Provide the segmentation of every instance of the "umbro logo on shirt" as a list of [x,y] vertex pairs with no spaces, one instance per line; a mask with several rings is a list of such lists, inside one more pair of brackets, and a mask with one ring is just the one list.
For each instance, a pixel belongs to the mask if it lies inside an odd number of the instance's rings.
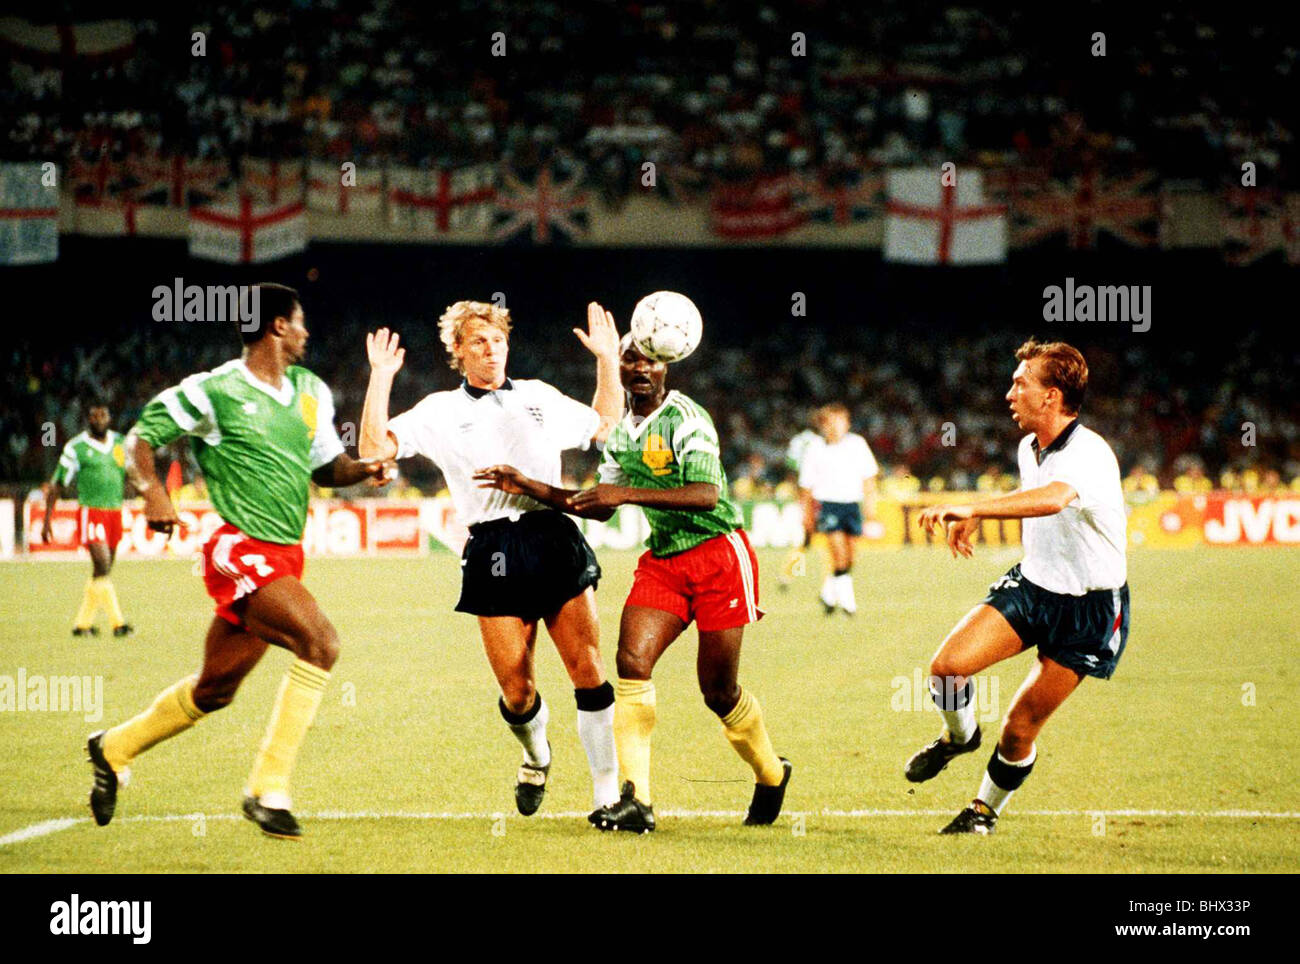
[[542,409],[536,406],[529,405],[525,408],[531,416],[535,419],[539,426],[544,426],[544,421]]

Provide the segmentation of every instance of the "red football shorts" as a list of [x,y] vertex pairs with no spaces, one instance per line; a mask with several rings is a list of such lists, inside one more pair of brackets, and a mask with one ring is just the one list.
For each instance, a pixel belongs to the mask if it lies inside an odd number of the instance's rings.
[[740,529],[712,538],[689,550],[666,558],[657,558],[647,551],[639,559],[632,589],[625,604],[657,609],[674,614],[688,624],[694,619],[700,631],[716,631],[738,627],[759,620],[765,614],[758,606],[758,569],[756,557],[745,532]]
[[80,507],[78,519],[78,536],[80,544],[87,546],[93,543],[102,543],[115,550],[122,538],[123,530],[121,509],[105,509],[86,507]]
[[225,524],[216,530],[202,549],[204,562],[203,575],[206,590],[216,604],[217,616],[241,628],[244,622],[232,609],[233,603],[250,595],[258,589],[284,576],[302,577],[304,558],[301,544],[287,545],[262,541],[247,535],[233,525]]

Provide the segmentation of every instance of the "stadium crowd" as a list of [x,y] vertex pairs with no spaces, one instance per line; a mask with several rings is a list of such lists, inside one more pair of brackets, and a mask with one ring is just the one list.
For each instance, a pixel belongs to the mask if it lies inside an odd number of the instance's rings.
[[[672,379],[712,413],[719,430],[725,467],[739,496],[793,495],[786,446],[820,404],[839,399],[851,407],[853,428],[867,438],[880,463],[885,491],[1015,488],[1014,427],[1007,415],[1001,378],[991,383],[987,373],[1003,371],[1021,338],[1008,333],[956,338],[942,356],[908,350],[908,335],[864,326],[834,334],[812,328],[795,353],[786,337],[759,335],[741,345],[720,345],[673,368]],[[1300,364],[1258,365],[1269,352],[1248,336],[1222,358],[1189,348],[1175,353],[1133,342],[1120,351],[1080,342],[1090,364],[1093,385],[1082,418],[1111,441],[1132,489],[1300,488]],[[0,481],[34,482],[49,476],[64,440],[83,429],[88,399],[105,399],[113,409],[114,425],[125,431],[151,396],[193,371],[212,368],[234,355],[234,343],[162,339],[140,327],[97,348],[33,347],[31,341],[6,349],[0,381]],[[369,373],[360,347],[364,321],[358,317],[349,325],[316,329],[306,362],[332,386],[340,425],[358,420]],[[513,374],[548,380],[576,398],[589,398],[595,384],[590,358],[565,341],[548,339],[522,325],[512,338]],[[394,391],[393,410],[408,408],[427,393],[456,386],[434,327],[410,319],[400,325],[411,359]],[[428,494],[442,486],[436,470],[418,459],[406,466],[410,481]],[[565,469],[577,481],[591,480],[595,452],[573,454]]]
[[[1087,165],[1108,170],[1153,167],[1167,177],[1229,184],[1247,159],[1258,165],[1260,184],[1296,187],[1293,83],[1300,52],[1287,35],[1223,5],[1130,6],[1115,20],[1098,7],[979,11],[966,7],[887,0],[866,9],[848,3],[711,0],[682,7],[599,0],[578,5],[510,0],[423,5],[395,0],[326,0],[278,5],[259,0],[230,0],[141,19],[124,8],[134,31],[129,55],[38,61],[12,49],[8,85],[0,85],[0,158],[41,159],[154,152],[202,157],[307,157],[427,166],[505,159],[524,171],[558,152],[579,162],[613,204],[632,189],[645,159],[657,160],[670,188],[687,194],[722,178],[816,169],[833,181],[878,164],[1028,162],[1061,177]],[[193,56],[193,31],[204,35],[204,56]],[[1056,71],[1062,55],[1076,59],[1076,71]],[[111,3],[96,7],[96,19],[117,14]],[[1097,32],[1106,34],[1104,57],[1095,54]]]
[[[765,172],[815,170],[832,182],[880,164],[1025,161],[1061,176],[1083,167],[1147,168],[1212,187],[1234,182],[1243,160],[1257,163],[1260,183],[1296,187],[1294,85],[1299,50],[1289,37],[1230,7],[1196,2],[1161,9],[1129,6],[1117,20],[1095,5],[989,10],[891,0],[871,5],[703,0],[685,7],[598,0],[578,5],[510,0],[419,5],[399,0],[227,0],[142,18],[116,1],[96,5],[95,19],[127,18],[132,36],[121,56],[35,58],[6,36],[8,84],[0,84],[0,159],[37,159],[179,153],[200,157],[310,157],[425,166],[503,159],[524,171],[558,153],[582,165],[607,202],[617,204],[633,187],[643,160],[656,159],[670,189],[689,195],[718,181]],[[909,352],[898,332],[859,330],[832,343],[815,331],[796,354],[777,336],[721,349],[681,373],[720,425],[726,467],[740,491],[762,493],[789,484],[784,448],[819,403],[842,398],[896,487],[998,488],[1008,485],[1013,425],[980,374],[999,370],[1016,345],[995,334],[960,340],[942,359]],[[1295,365],[1252,365],[1265,348],[1245,338],[1224,357],[1161,356],[1136,342],[1122,353],[1085,347],[1097,381],[1116,390],[1095,392],[1086,418],[1111,440],[1133,485],[1300,485],[1300,430]],[[149,397],[184,374],[224,362],[229,349],[150,337],[138,330],[94,348],[39,347],[21,340],[0,350],[0,481],[34,481],[48,474],[62,441],[81,429],[87,394],[105,398],[125,428]],[[366,379],[352,333],[369,320],[356,317],[353,328],[317,333],[310,362],[332,384],[342,420],[358,415]],[[580,397],[591,392],[591,372],[566,347],[529,344],[530,372]],[[400,381],[396,406],[455,383],[449,370],[432,364]],[[28,1],[14,10],[34,22],[50,24],[50,10]],[[411,323],[413,351],[437,352]],[[1071,72],[1053,69],[1065,50],[1078,60]],[[1105,33],[1106,56],[1094,56],[1095,32]],[[420,486],[437,486],[437,478],[414,467]],[[579,457],[571,468],[581,479],[592,466]],[[204,34],[204,56],[194,56],[195,31]]]

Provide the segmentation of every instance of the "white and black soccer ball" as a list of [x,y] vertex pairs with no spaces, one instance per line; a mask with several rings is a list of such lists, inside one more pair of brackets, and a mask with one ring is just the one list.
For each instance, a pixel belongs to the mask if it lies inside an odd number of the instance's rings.
[[694,303],[685,295],[671,291],[658,291],[644,297],[637,304],[631,317],[630,330],[632,341],[640,352],[652,360],[668,363],[680,361],[689,356],[699,345],[702,334],[702,317]]

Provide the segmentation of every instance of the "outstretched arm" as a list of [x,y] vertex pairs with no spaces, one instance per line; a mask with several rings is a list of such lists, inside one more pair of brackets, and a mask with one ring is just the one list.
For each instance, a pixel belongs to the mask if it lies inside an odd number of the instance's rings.
[[594,506],[579,508],[572,505],[572,500],[581,491],[552,486],[527,476],[511,465],[495,465],[476,471],[473,476],[481,488],[494,488],[512,494],[524,495],[558,510],[581,517],[604,521],[609,519],[615,511],[613,506]]
[[404,360],[405,348],[399,348],[399,336],[382,327],[377,331],[367,335],[367,352],[371,367],[371,374],[364,403],[358,448],[359,455],[365,462],[386,462],[395,458],[398,450],[396,438],[388,431],[389,400],[393,381]]
[[1016,519],[1048,516],[1062,511],[1077,495],[1077,491],[1067,483],[1056,481],[1038,488],[1019,491],[970,504],[960,505],[934,505],[923,510],[918,520],[919,525],[931,534],[937,526],[945,526],[947,539],[951,552],[969,557],[972,551],[969,539],[980,519]]
[[691,511],[709,511],[716,506],[720,493],[719,486],[708,482],[691,482],[681,486],[664,489],[642,488],[617,485],[601,484],[578,492],[571,497],[570,504],[578,509],[597,507],[608,507],[612,513],[614,507],[625,504],[664,510]]
[[716,506],[720,493],[719,486],[705,482],[694,482],[668,489],[640,488],[602,483],[588,489],[573,490],[552,486],[529,477],[510,465],[496,465],[476,471],[473,477],[484,488],[495,488],[508,493],[524,495],[567,513],[603,521],[611,517],[618,506],[626,504],[658,509],[685,511],[699,510],[708,511]]
[[311,476],[313,482],[319,486],[333,488],[346,487],[368,479],[375,486],[382,486],[389,481],[395,464],[390,460],[358,461],[343,453],[330,462],[315,469]]
[[597,360],[597,384],[592,406],[600,416],[600,423],[593,437],[594,441],[603,442],[622,418],[624,411],[624,395],[619,374],[618,334],[612,315],[597,303],[593,302],[588,304],[588,331],[584,332],[578,328],[573,329],[586,348],[595,355]]

